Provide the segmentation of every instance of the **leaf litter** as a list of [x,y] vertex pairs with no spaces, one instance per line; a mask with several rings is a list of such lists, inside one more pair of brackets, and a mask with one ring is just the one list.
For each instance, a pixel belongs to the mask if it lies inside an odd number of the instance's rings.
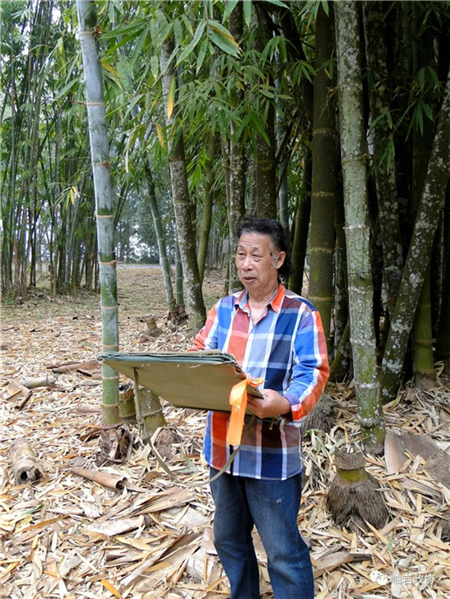
[[[161,439],[171,446],[164,456],[180,482],[174,482],[158,464],[136,425],[129,425],[133,430],[133,445],[128,460],[100,467],[96,465],[100,436],[101,381],[92,376],[101,348],[101,324],[96,295],[81,294],[57,300],[49,296],[34,303],[3,309],[2,358],[2,409],[0,559],[1,596],[10,599],[70,598],[218,598],[229,596],[229,586],[214,549],[212,526],[214,507],[208,487],[191,486],[207,479],[208,473],[201,452],[205,414],[162,404],[170,435]],[[328,389],[336,405],[337,419],[329,433],[313,430],[304,440],[304,483],[299,528],[310,549],[316,579],[316,599],[392,597],[437,598],[450,596],[449,489],[442,469],[427,467],[428,458],[409,444],[387,446],[386,457],[366,456],[366,468],[377,480],[389,511],[389,519],[381,531],[369,526],[369,531],[339,529],[325,508],[326,492],[333,477],[334,455],[338,449],[361,446],[353,389],[340,383]],[[170,331],[166,326],[162,276],[159,268],[118,268],[121,351],[184,350],[192,341],[186,326]],[[391,436],[409,439],[427,436],[436,446],[446,475],[450,445],[450,395],[448,381],[440,371],[436,388],[426,392],[407,387],[395,401],[385,407],[386,426]],[[32,448],[43,477],[32,484],[16,484],[9,455],[9,447],[20,438],[26,440]],[[20,410],[23,393],[20,382],[26,377],[45,377],[52,369],[70,364],[89,364],[57,375],[54,385],[32,388],[32,394]],[[262,597],[272,597],[265,554],[257,532],[253,535],[260,568]],[[222,295],[223,281],[220,273],[212,273],[206,284],[205,301],[209,306]],[[145,344],[139,342],[150,315],[163,333]]]

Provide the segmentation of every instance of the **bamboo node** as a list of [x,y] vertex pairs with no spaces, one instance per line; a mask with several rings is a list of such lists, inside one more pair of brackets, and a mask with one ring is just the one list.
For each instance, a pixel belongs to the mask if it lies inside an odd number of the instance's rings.
[[106,106],[105,102],[94,102],[86,101],[85,104],[87,106]]
[[334,252],[334,248],[319,247],[315,247],[310,249],[310,253],[317,252],[323,252],[330,253],[330,254]]
[[320,197],[334,199],[335,197],[335,193],[331,192],[326,192],[320,191],[322,192],[314,192],[310,195],[314,198],[315,197]]
[[313,130],[313,136],[317,134],[330,134],[335,135],[336,133],[335,129],[329,128],[318,128]]
[[341,162],[342,165],[354,162],[367,162],[368,160],[368,155],[366,154],[362,154],[364,155],[351,156],[342,159]]
[[113,306],[101,306],[101,309],[104,310],[116,310],[118,308],[118,304],[117,304]]

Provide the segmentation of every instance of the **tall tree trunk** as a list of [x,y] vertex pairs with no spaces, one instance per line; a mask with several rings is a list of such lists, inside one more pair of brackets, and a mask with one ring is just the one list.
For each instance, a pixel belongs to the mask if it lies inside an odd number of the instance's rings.
[[[106,117],[101,68],[97,52],[93,30],[96,23],[95,2],[83,0],[76,0],[79,23],[79,31],[86,89],[88,120],[96,206],[98,251],[101,292],[102,324],[102,348],[104,353],[119,351],[117,287],[116,276],[116,260],[114,250],[114,237],[113,192],[109,162],[109,147],[106,126]],[[106,426],[114,426],[120,422],[118,405],[119,399],[119,376],[117,372],[103,363],[102,368],[103,383],[102,406],[102,423]]]
[[180,249],[179,244],[177,239],[176,244],[176,255],[175,264],[176,286],[176,300],[177,310],[180,314],[184,313],[185,305],[184,307],[183,274],[183,270]]
[[403,273],[397,302],[392,321],[382,366],[382,401],[389,401],[396,397],[399,388],[408,341],[427,268],[440,213],[445,201],[445,195],[450,169],[450,78],[449,70],[430,158],[407,258]]
[[[436,385],[436,374],[434,369],[432,331],[431,296],[431,285],[430,274],[431,252],[430,255],[416,311],[412,332],[414,382],[417,387],[426,390]],[[426,127],[421,132],[416,125],[413,134],[413,177],[412,212],[415,217],[423,189],[432,142],[432,130],[430,126]],[[413,46],[413,64],[414,72],[418,73],[421,68],[432,66],[433,38],[429,30],[424,33],[420,42],[415,42]],[[415,18],[414,22],[416,36],[420,28],[418,9],[414,5]]]
[[[368,67],[374,79],[369,94],[370,108],[373,121],[377,120],[373,135],[374,142],[375,176],[378,204],[380,232],[383,251],[383,273],[386,291],[388,296],[388,310],[392,316],[402,276],[403,260],[402,243],[399,220],[395,165],[395,155],[392,119],[390,114],[389,83],[388,79],[385,17],[382,2],[366,1],[364,5],[364,26],[366,45],[366,54]],[[384,153],[384,164],[380,163]]]
[[303,178],[302,182],[301,193],[297,201],[295,220],[294,240],[292,246],[292,263],[293,267],[289,282],[289,288],[300,296],[302,292],[307,245],[311,208],[311,190],[312,162],[310,149],[306,146],[304,161]]
[[334,322],[335,326],[334,335],[334,352],[335,358],[339,350],[340,355],[339,362],[339,368],[336,362],[333,372],[336,380],[341,380],[348,373],[351,351],[348,333],[347,340],[343,340],[344,334],[347,327],[349,334],[348,305],[347,248],[345,237],[345,215],[342,180],[340,176],[336,185],[335,210],[335,226],[337,245],[336,243],[335,261]]
[[[287,172],[289,164],[288,158],[285,152],[283,151],[279,165],[278,180],[278,186],[279,190],[278,194],[279,220],[287,232],[289,229],[289,200],[288,181]],[[278,144],[280,144],[285,132],[280,121],[277,131]]]
[[[265,110],[266,118],[264,124],[264,128],[267,138],[267,142],[260,133],[256,133],[256,150],[255,173],[256,201],[256,216],[274,219],[277,217],[277,188],[276,165],[275,108],[272,102],[269,102]],[[272,36],[268,23],[268,19],[266,11],[259,3],[255,3],[258,25],[258,31],[255,38],[255,46],[258,51],[262,52]],[[273,84],[271,76],[267,73],[268,83]]]
[[333,350],[330,338],[333,296],[333,256],[335,244],[334,211],[336,184],[336,152],[335,107],[334,96],[331,92],[334,86],[324,65],[331,59],[333,51],[333,4],[329,2],[329,17],[321,4],[317,12],[316,31],[315,63],[316,73],[314,81],[313,143],[312,156],[312,185],[310,275],[309,290],[308,297],[321,314],[329,356]]
[[[229,253],[229,264],[228,269],[229,277],[228,292],[233,293],[243,288],[238,276],[235,261],[237,246],[236,231],[239,223],[245,215],[245,168],[242,136],[236,137],[237,124],[231,121],[230,126],[229,159],[229,181],[228,214],[229,238],[230,242]],[[240,43],[243,35],[243,2],[238,2],[230,15],[229,22],[229,30],[234,39]],[[230,98],[232,106],[238,108],[242,101],[244,95],[243,90],[237,87],[231,91]]]
[[255,163],[256,191],[256,216],[274,219],[277,217],[276,211],[276,191],[277,187],[275,154],[276,148],[275,133],[274,129],[275,123],[275,114],[274,107],[270,104],[267,114],[267,119],[264,128],[270,144],[258,133],[257,136],[257,155]]
[[370,229],[368,225],[368,202],[366,176],[366,164],[367,148],[364,126],[363,97],[358,10],[355,1],[335,3],[338,64],[340,131],[342,162],[344,181],[344,200],[346,223],[346,238],[349,268],[348,279],[350,326],[353,357],[358,419],[360,423],[364,447],[370,452],[383,453],[385,430],[383,410],[380,402],[373,314],[373,290],[370,257]]
[[152,172],[147,160],[144,167],[147,182],[149,202],[156,233],[158,247],[160,264],[163,272],[164,286],[167,304],[170,316],[173,320],[176,315],[176,307],[172,285],[170,264],[167,255],[164,233],[162,224],[155,190],[155,186]]
[[439,321],[439,325],[437,335],[436,354],[436,358],[443,361],[447,376],[450,376],[450,258],[449,260],[450,252],[450,180],[447,187],[446,199],[443,220],[444,238],[443,242],[444,248],[443,247],[444,254],[447,258],[444,262],[444,268],[442,290],[442,303]]
[[163,44],[161,50],[161,69],[164,74],[162,79],[163,91],[166,103],[166,117],[169,139],[168,144],[170,156],[169,161],[172,193],[183,272],[186,294],[186,299],[192,330],[194,334],[203,326],[206,316],[202,293],[196,253],[196,241],[195,230],[192,222],[186,168],[183,133],[176,135],[174,128],[181,125],[177,122],[176,94],[173,94],[173,105],[169,115],[168,107],[171,85],[176,87],[177,79],[173,61],[170,66],[166,66],[174,48],[172,40],[166,40]]
[[198,263],[200,279],[203,283],[206,260],[208,252],[210,234],[212,218],[213,198],[214,172],[215,144],[215,134],[213,131],[208,134],[207,158],[203,207],[202,218],[198,251]]

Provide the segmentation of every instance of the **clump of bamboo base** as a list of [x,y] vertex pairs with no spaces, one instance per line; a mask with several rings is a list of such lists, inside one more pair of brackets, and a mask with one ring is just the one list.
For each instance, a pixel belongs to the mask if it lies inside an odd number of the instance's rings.
[[301,424],[302,435],[305,436],[309,430],[323,430],[326,434],[330,432],[334,425],[336,420],[336,416],[334,407],[335,403],[329,395],[324,394],[319,400],[310,413],[302,419]]
[[366,521],[378,529],[383,527],[388,517],[388,511],[381,494],[376,489],[380,487],[377,482],[365,469],[365,458],[361,452],[350,453],[340,452],[335,456],[336,475],[331,484],[326,502],[327,507],[331,513],[336,524],[340,526],[345,526],[352,529],[359,528],[367,529]]

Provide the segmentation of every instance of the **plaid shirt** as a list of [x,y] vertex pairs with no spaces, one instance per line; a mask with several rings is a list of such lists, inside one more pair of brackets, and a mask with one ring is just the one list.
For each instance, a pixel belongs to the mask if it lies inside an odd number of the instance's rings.
[[[273,389],[288,399],[291,405],[291,413],[281,418],[277,425],[269,421],[257,419],[243,443],[232,465],[227,471],[231,474],[259,479],[284,480],[302,471],[300,419],[311,410],[321,395],[329,375],[326,343],[319,313],[311,303],[285,288],[280,283],[278,290],[257,322],[253,324],[248,303],[248,293],[244,291],[221,299],[211,309],[205,325],[195,338],[195,349],[216,349],[233,354],[243,371],[253,377],[261,377],[265,381],[261,388]],[[226,442],[229,413],[209,412],[204,444],[206,462],[215,469],[221,469],[225,464],[232,450]]]

